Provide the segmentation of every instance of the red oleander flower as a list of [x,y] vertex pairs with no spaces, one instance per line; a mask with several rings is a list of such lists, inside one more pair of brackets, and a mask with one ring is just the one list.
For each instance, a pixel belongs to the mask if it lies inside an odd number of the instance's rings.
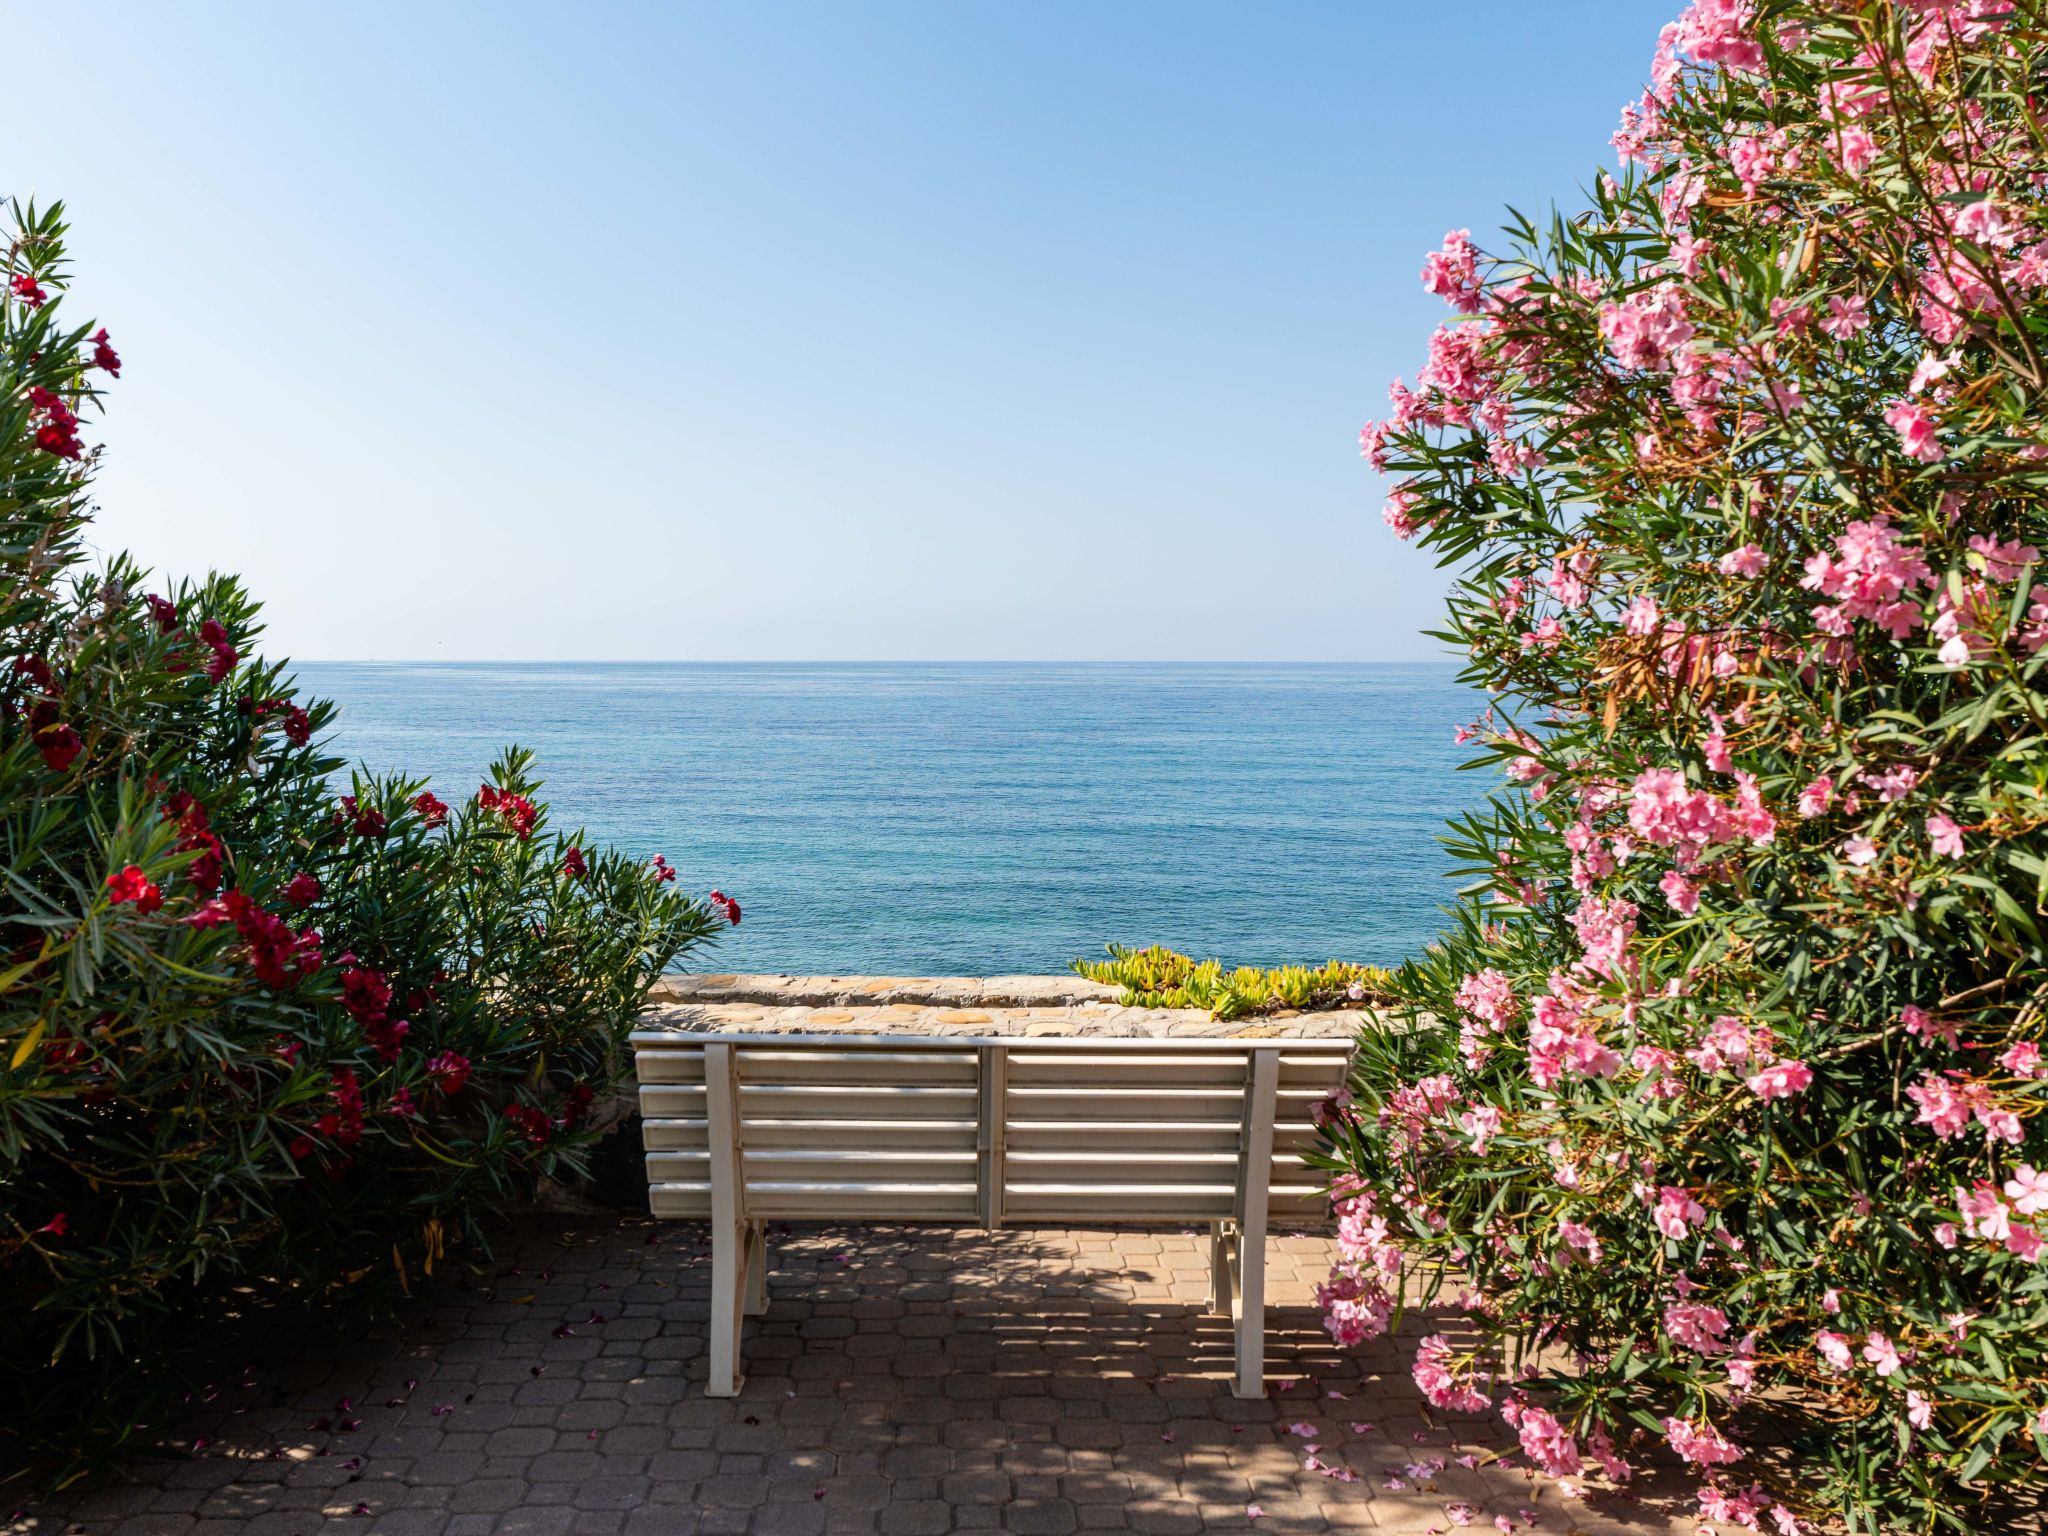
[[59,722],[34,725],[34,734],[37,747],[50,771],[60,773],[68,771],[83,749],[83,740],[71,725]]
[[288,904],[298,908],[303,908],[318,900],[322,892],[320,882],[309,874],[298,871],[286,884],[283,894]]
[[443,1094],[451,1097],[462,1089],[471,1074],[472,1064],[467,1057],[452,1051],[442,1051],[427,1061],[426,1070],[436,1080],[436,1085]]
[[737,901],[724,895],[721,891],[715,889],[710,892],[709,900],[711,904],[722,911],[730,926],[738,926],[741,921],[741,907]]
[[130,864],[106,878],[106,883],[112,905],[132,903],[136,906],[138,915],[149,915],[162,907],[162,894],[159,886],[149,880],[139,866]]
[[594,1100],[594,1091],[587,1083],[579,1081],[571,1085],[564,1097],[564,1114],[563,1123],[565,1127],[573,1126],[580,1121]]
[[350,957],[344,956],[342,976],[342,1007],[360,1023],[383,1015],[388,1009],[393,989],[384,973],[346,963]]
[[304,746],[309,742],[311,729],[310,716],[306,710],[296,705],[290,705],[286,710],[283,728],[284,735],[293,745]]
[[665,856],[657,854],[650,862],[650,871],[656,884],[673,882],[676,878],[676,871],[668,865]]
[[74,460],[82,457],[83,445],[78,435],[79,418],[61,398],[45,387],[35,386],[28,391],[32,406],[44,416],[44,423],[36,430],[35,439],[38,447],[58,457]]
[[232,921],[232,917],[225,903],[219,900],[209,900],[181,921],[188,926],[203,930],[223,925]]
[[180,851],[199,849],[198,855],[187,868],[187,875],[193,885],[201,894],[210,896],[218,891],[224,876],[224,846],[218,837],[206,831],[177,845]]
[[580,847],[572,846],[566,850],[561,872],[567,877],[581,879],[587,874],[587,865]]
[[526,797],[485,784],[480,787],[477,798],[478,804],[484,809],[494,811],[501,817],[520,840],[528,840],[536,823],[538,812],[533,803]]
[[450,808],[429,791],[423,791],[411,802],[415,811],[420,814],[428,828],[436,828],[445,824]]
[[209,681],[217,684],[229,674],[239,661],[239,653],[230,641],[224,628],[215,620],[205,620],[200,627],[199,638],[212,652],[205,668]]
[[90,339],[93,345],[92,366],[99,368],[118,378],[121,371],[121,360],[110,344],[109,335],[105,327],[100,327]]
[[179,621],[178,609],[173,603],[155,594],[145,594],[143,600],[157,626],[160,633],[170,633],[178,627]]
[[11,293],[31,309],[39,309],[47,302],[48,294],[29,274],[19,273],[11,276],[9,285]]
[[545,1146],[552,1135],[552,1124],[544,1113],[527,1105],[515,1103],[506,1107],[503,1113],[506,1120],[515,1127],[536,1147]]
[[385,973],[353,965],[351,956],[343,956],[342,1006],[361,1026],[377,1055],[386,1062],[396,1061],[410,1026],[408,1021],[390,1019],[389,1010],[393,990]]
[[47,1235],[60,1238],[68,1236],[68,1213],[61,1211],[52,1216],[51,1220],[36,1230],[36,1235]]
[[11,670],[18,676],[25,677],[34,683],[38,692],[44,695],[56,695],[58,690],[54,677],[47,663],[39,656],[25,655],[14,659]]
[[360,807],[354,796],[344,796],[339,799],[344,821],[351,826],[357,836],[368,838],[382,837],[388,829],[387,821],[383,813],[374,807]]
[[203,895],[211,896],[219,889],[224,873],[225,848],[218,837],[211,832],[207,810],[188,791],[178,791],[166,801],[161,813],[163,819],[177,822],[183,835],[176,847],[177,852],[197,852],[198,856],[188,868],[188,878]]
[[[287,990],[317,971],[322,963],[321,938],[316,930],[295,931],[280,918],[257,905],[238,889],[233,889],[217,904],[211,903],[189,921],[195,926],[212,926],[219,920],[210,916],[216,905],[223,916],[232,920],[249,950],[249,960],[260,981],[273,990]],[[201,914],[208,915],[209,921],[200,922]]]
[[331,1074],[332,1093],[336,1108],[320,1117],[315,1128],[342,1146],[352,1146],[361,1139],[364,1107],[362,1091],[352,1068],[343,1068]]

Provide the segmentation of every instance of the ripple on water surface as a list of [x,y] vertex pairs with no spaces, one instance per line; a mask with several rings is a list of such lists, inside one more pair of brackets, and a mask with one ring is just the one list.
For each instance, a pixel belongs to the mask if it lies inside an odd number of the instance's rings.
[[747,919],[699,968],[765,971],[978,974],[1055,971],[1108,942],[1161,943],[1239,963],[1401,959],[1432,937],[1451,891],[1438,838],[1446,818],[1477,800],[1483,776],[1457,774],[1453,728],[1479,711],[1447,665],[299,663],[301,685],[341,703],[336,749],[374,768],[432,775],[444,797],[471,790],[498,749],[514,741],[536,751],[556,823],[649,856],[660,851],[700,890],[717,885],[743,900]]

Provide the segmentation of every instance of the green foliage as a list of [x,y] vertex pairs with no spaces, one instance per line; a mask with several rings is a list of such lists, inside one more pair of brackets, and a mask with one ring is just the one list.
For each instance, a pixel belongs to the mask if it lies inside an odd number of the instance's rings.
[[146,591],[147,574],[124,556],[90,570],[83,545],[93,459],[74,434],[119,361],[86,327],[63,327],[62,209],[18,209],[0,323],[0,655],[13,660],[0,679],[0,1463],[37,1457],[61,1479],[136,1435],[152,1373],[180,1338],[208,1332],[247,1300],[375,1298],[434,1277],[494,1205],[580,1167],[601,1110],[631,1067],[623,1039],[656,975],[725,925],[659,869],[551,831],[528,754],[507,751],[477,795],[444,806],[415,778],[357,774],[338,800],[331,783],[343,765],[319,744],[334,706],[297,697],[284,670],[249,654],[261,632],[256,605],[229,576]]
[[1091,980],[1123,988],[1121,1002],[1128,1007],[1203,1009],[1219,1020],[1287,1011],[1313,1011],[1390,1002],[1393,973],[1383,968],[1333,961],[1314,969],[1298,966],[1269,969],[1241,967],[1226,972],[1218,960],[1200,961],[1158,945],[1139,950],[1110,944],[1108,961],[1074,960],[1070,969]]

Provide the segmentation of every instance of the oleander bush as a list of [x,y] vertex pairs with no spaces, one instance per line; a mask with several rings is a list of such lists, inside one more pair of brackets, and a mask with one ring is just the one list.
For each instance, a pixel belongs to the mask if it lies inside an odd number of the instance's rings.
[[136,1435],[155,1366],[253,1297],[315,1301],[421,1285],[493,1205],[580,1165],[599,1110],[630,1068],[623,1037],[655,976],[738,914],[677,894],[672,872],[551,832],[527,754],[508,751],[476,794],[444,804],[422,780],[357,774],[341,796],[330,781],[342,765],[320,745],[333,705],[297,696],[282,670],[255,657],[258,608],[231,577],[157,584],[125,557],[94,568],[84,550],[94,458],[81,433],[121,363],[105,331],[66,323],[63,209],[15,208],[0,309],[0,911],[0,1466],[37,1461],[61,1478]]
[[2041,927],[2048,886],[2048,593],[2037,592],[2048,529],[2047,7],[2039,0],[1697,0],[1660,38],[1646,94],[1623,113],[1619,169],[1600,176],[1578,213],[1514,221],[1492,253],[1454,232],[1422,276],[1457,311],[1361,446],[1396,482],[1384,519],[1456,570],[1445,633],[1494,707],[1468,732],[1508,782],[1449,838],[1472,883],[1443,942],[1400,977],[1415,1029],[1367,1037],[1351,1101],[1328,1105],[1345,1256],[1323,1299],[1341,1340],[1384,1330],[1403,1290],[1460,1293],[1483,1346],[1423,1339],[1413,1370],[1438,1407],[1503,1414],[1532,1462],[1555,1477],[1627,1476],[1640,1444],[1660,1440],[1698,1474],[1701,1514],[1718,1528],[2002,1529],[2042,1491],[2048,1446],[2048,974]]
[[1331,1009],[1389,1000],[1393,973],[1383,968],[1333,961],[1316,968],[1297,966],[1275,968],[1239,967],[1226,971],[1219,960],[1198,961],[1160,945],[1140,950],[1109,944],[1107,960],[1075,959],[1070,968],[1085,978],[1122,988],[1121,1002],[1128,1007],[1204,1009],[1220,1020],[1291,1010]]

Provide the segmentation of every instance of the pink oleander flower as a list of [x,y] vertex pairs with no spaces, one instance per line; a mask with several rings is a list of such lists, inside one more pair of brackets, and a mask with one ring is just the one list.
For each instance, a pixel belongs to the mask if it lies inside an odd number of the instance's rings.
[[1944,812],[1937,812],[1927,817],[1926,828],[1934,855],[1955,859],[1963,858],[1965,851],[1961,826]]
[[1553,1477],[1576,1477],[1584,1470],[1578,1443],[1547,1409],[1523,1408],[1517,1428],[1523,1450],[1540,1470]]
[[2011,210],[1987,198],[1964,206],[1955,216],[1955,232],[1961,238],[1999,250],[2009,249],[2017,243],[2024,225],[2012,215]]
[[1490,1139],[1499,1134],[1502,1127],[1502,1116],[1498,1108],[1488,1105],[1464,1112],[1458,1118],[1458,1125],[1473,1138],[1472,1149],[1475,1154],[1483,1154]]
[[1951,1050],[1958,1046],[1958,1029],[1952,1021],[1938,1019],[1926,1010],[1915,1005],[1907,1005],[1900,1011],[1899,1022],[1912,1037],[1931,1043],[1940,1040]]
[[1582,1254],[1588,1263],[1598,1264],[1602,1258],[1603,1247],[1598,1236],[1590,1227],[1568,1219],[1560,1219],[1557,1228],[1559,1236],[1569,1250]]
[[2036,1215],[2048,1210],[2048,1173],[2038,1172],[2031,1164],[2021,1163],[2016,1168],[2013,1177],[2004,1183],[2003,1192],[2013,1203],[2014,1208],[2024,1215]]
[[1884,419],[1898,434],[1901,448],[1909,457],[1925,462],[1938,462],[1946,455],[1937,435],[1937,423],[1927,410],[1916,401],[1901,400],[1885,410]]
[[1599,328],[1616,360],[1626,368],[1655,371],[1669,367],[1674,353],[1694,335],[1696,327],[1686,318],[1683,292],[1674,284],[1665,284],[1633,294],[1621,301],[1605,303],[1600,312]]
[[1883,514],[1864,521],[1851,521],[1837,540],[1834,554],[1817,554],[1806,559],[1800,586],[1836,600],[1835,609],[1815,609],[1816,620],[1843,624],[1860,619],[1872,621],[1896,639],[1907,639],[1922,623],[1921,606],[1908,595],[1932,582],[1932,570],[1916,546],[1901,543]]
[[1702,1355],[1719,1355],[1727,1350],[1726,1338],[1730,1325],[1725,1313],[1719,1308],[1699,1303],[1684,1302],[1668,1305],[1663,1315],[1664,1330],[1675,1343]]
[[1994,583],[2005,584],[2017,580],[2026,568],[2039,560],[2039,550],[2032,546],[2020,544],[2017,540],[2001,542],[1980,534],[1968,538],[1968,547],[1981,559],[1987,579]]
[[1674,870],[1666,873],[1659,882],[1659,888],[1674,911],[1683,916],[1690,916],[1697,912],[1699,901],[1697,886],[1678,871]]
[[[1627,944],[1635,932],[1638,910],[1633,903],[1624,900],[1587,897],[1568,915],[1583,951],[1582,968],[1602,976],[1612,976],[1620,970]],[[1596,1074],[1606,1076],[1611,1067]]]
[[1854,1368],[1854,1360],[1850,1341],[1846,1336],[1826,1329],[1817,1332],[1814,1347],[1830,1371],[1837,1374],[1846,1373]]
[[1867,302],[1862,295],[1834,295],[1828,301],[1828,315],[1819,322],[1819,329],[1838,340],[1846,340],[1868,328],[1870,322],[1867,310]]
[[1877,157],[1877,144],[1871,133],[1860,125],[1841,130],[1834,138],[1835,157],[1843,172],[1853,178],[1861,178],[1875,162]]
[[2000,1198],[1997,1189],[1987,1181],[1979,1181],[1969,1190],[1956,1189],[1954,1193],[1965,1235],[2000,1243],[2009,1235],[2011,1210]]
[[2021,1042],[2010,1047],[1998,1058],[2001,1065],[2016,1075],[2025,1078],[2038,1078],[2048,1074],[2048,1067],[2044,1067],[2040,1046],[2033,1042]]
[[1665,1237],[1674,1241],[1683,1240],[1692,1227],[1704,1221],[1706,1213],[1704,1207],[1685,1189],[1674,1186],[1664,1186],[1658,1191],[1653,1216],[1656,1227]]
[[1710,1481],[1698,1488],[1697,1497],[1702,1518],[1754,1530],[1760,1528],[1760,1519],[1767,1499],[1759,1485],[1753,1484],[1745,1490],[1735,1491]]
[[1745,1079],[1746,1085],[1758,1098],[1766,1101],[1791,1097],[1802,1093],[1813,1082],[1813,1073],[1805,1063],[1795,1060],[1782,1060]]
[[1685,1052],[1686,1057],[1704,1072],[1719,1072],[1750,1063],[1761,1066],[1773,1058],[1773,1035],[1767,1027],[1752,1028],[1733,1015],[1721,1015],[1700,1036],[1697,1043]]
[[1763,574],[1769,563],[1760,547],[1753,543],[1747,543],[1719,557],[1717,568],[1722,575],[1751,577]]
[[1663,1422],[1666,1438],[1673,1451],[1685,1460],[1703,1466],[1725,1465],[1740,1459],[1744,1453],[1740,1447],[1726,1438],[1718,1428],[1710,1424],[1695,1425],[1677,1418],[1666,1418]]
[[1960,362],[1960,354],[1952,352],[1944,356],[1929,350],[1923,353],[1907,386],[1909,395],[1918,395],[1947,376]]
[[1411,492],[1397,487],[1389,496],[1383,507],[1381,520],[1400,540],[1407,541],[1418,531],[1419,524],[1412,511],[1416,499]]
[[1889,1377],[1899,1370],[1901,1362],[1895,1346],[1885,1334],[1872,1330],[1867,1336],[1862,1352],[1863,1358],[1873,1366],[1880,1377]]
[[1927,1072],[1905,1092],[1918,1108],[1916,1123],[1930,1125],[1938,1137],[1946,1139],[1961,1135],[1973,1118],[1983,1129],[1988,1141],[2003,1141],[2016,1144],[2023,1138],[2018,1115],[2000,1105],[1988,1087],[1957,1071],[1940,1076]]
[[1422,284],[1425,290],[1442,298],[1462,312],[1473,313],[1479,308],[1481,288],[1477,273],[1477,252],[1470,242],[1469,229],[1448,232],[1440,250],[1426,256],[1422,270]]
[[1489,1407],[1492,1400],[1476,1388],[1469,1366],[1461,1375],[1450,1368],[1456,1353],[1442,1334],[1427,1336],[1418,1344],[1412,1371],[1415,1380],[1425,1397],[1433,1406],[1450,1411],[1477,1412]]

